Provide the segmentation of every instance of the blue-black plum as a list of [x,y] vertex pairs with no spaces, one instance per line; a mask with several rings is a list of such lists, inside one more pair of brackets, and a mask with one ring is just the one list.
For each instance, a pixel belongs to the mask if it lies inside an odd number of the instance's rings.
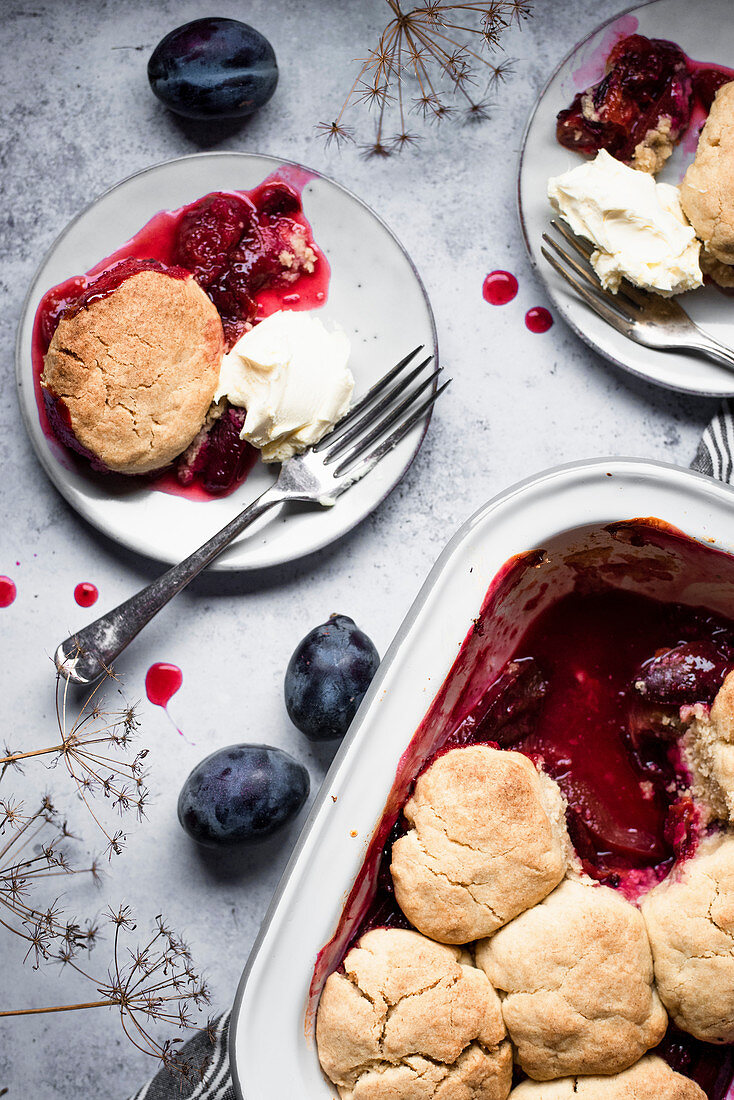
[[334,615],[325,623],[311,630],[296,648],[289,662],[285,678],[285,701],[289,716],[298,729],[312,741],[333,740],[344,736],[377,670],[380,660],[378,652],[369,637],[355,625],[352,619],[344,615]]
[[225,18],[203,18],[188,23],[172,31],[159,42],[148,61],[148,78],[154,94],[171,110],[183,116],[198,119],[224,119],[248,116],[267,102],[274,93],[279,78],[275,54],[268,40],[254,28],[237,20]]
[[191,838],[208,847],[223,848],[252,843],[265,839],[280,829],[298,813],[308,796],[310,785],[308,771],[290,755],[274,747],[261,744],[240,744],[221,749],[202,760],[192,771],[183,785],[178,802],[178,815],[180,823]]

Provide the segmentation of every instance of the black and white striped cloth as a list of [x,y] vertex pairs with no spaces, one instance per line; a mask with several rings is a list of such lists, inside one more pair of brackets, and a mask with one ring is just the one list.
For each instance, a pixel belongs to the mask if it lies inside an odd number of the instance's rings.
[[236,1100],[229,1066],[228,1035],[231,1010],[216,1019],[208,1031],[198,1032],[181,1050],[181,1055],[191,1067],[201,1067],[201,1079],[195,1074],[192,1083],[183,1082],[179,1076],[162,1069],[129,1100]]
[[[191,1084],[182,1084],[181,1079],[165,1070],[161,1070],[129,1100],[236,1100],[229,1068],[228,1045],[228,1032],[231,1012],[227,1012],[215,1020],[210,1032],[197,1033],[184,1047],[182,1053],[190,1064],[204,1067],[201,1079]],[[726,400],[704,432],[691,465],[693,469],[728,483],[734,482],[734,401]]]
[[728,399],[723,402],[718,413],[713,418],[704,432],[691,465],[693,469],[730,484],[734,482],[734,401]]

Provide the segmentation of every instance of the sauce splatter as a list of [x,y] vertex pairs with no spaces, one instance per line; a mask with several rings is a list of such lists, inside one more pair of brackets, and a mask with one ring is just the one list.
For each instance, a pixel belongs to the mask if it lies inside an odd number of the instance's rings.
[[525,322],[526,326],[532,333],[539,334],[547,332],[553,324],[553,318],[550,312],[544,307],[533,307],[525,314]]
[[0,576],[0,608],[7,608],[14,602],[17,592],[16,586],[13,580],[6,576]]
[[97,587],[93,584],[89,582],[82,582],[77,584],[74,590],[74,597],[77,604],[85,608],[90,607],[97,601],[99,593]]
[[518,291],[518,282],[515,276],[509,272],[501,270],[495,270],[487,275],[484,281],[482,293],[485,301],[493,305],[504,305],[513,300]]
[[178,666],[164,662],[154,663],[147,671],[145,683],[147,697],[154,704],[166,708],[172,697],[181,687],[183,680],[183,675],[181,670]]
[[158,662],[150,666],[146,675],[145,684],[147,697],[153,704],[162,707],[165,711],[167,716],[176,729],[180,736],[190,744],[192,744],[177,725],[168,711],[168,705],[171,699],[178,691],[182,685],[183,677],[181,669],[176,665],[165,662]]

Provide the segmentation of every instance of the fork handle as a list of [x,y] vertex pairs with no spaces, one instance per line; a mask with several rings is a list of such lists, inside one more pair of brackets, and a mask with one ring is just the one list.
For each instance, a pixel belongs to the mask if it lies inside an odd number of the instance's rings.
[[137,635],[144,626],[180,591],[228,546],[236,536],[271,508],[283,502],[288,497],[275,485],[267,490],[197,550],[124,602],[60,644],[54,658],[58,672],[71,682],[84,685],[91,684],[108,672],[112,663]]
[[707,333],[695,325],[695,327],[698,331],[698,338],[695,346],[714,361],[734,370],[734,351],[720,343]]

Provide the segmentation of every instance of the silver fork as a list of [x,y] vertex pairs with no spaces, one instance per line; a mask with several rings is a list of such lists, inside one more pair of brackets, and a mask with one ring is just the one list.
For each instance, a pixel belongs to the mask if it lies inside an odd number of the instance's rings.
[[[114,660],[163,606],[223,551],[242,531],[270,509],[285,502],[307,502],[326,507],[333,505],[341,494],[372,470],[408,433],[430,409],[451,380],[437,386],[440,367],[424,373],[433,358],[432,354],[405,373],[407,368],[422,349],[421,345],[404,358],[370,389],[335,428],[315,446],[283,463],[277,482],[196,551],[145,588],[59,645],[54,657],[58,672],[76,684],[91,684],[108,672]],[[433,391],[418,402],[427,389]]]
[[711,359],[729,368],[734,368],[734,351],[717,341],[696,325],[674,298],[667,298],[641,290],[624,279],[616,295],[603,289],[598,278],[588,262],[594,249],[589,243],[576,237],[567,226],[555,218],[550,224],[573,250],[573,254],[545,232],[542,239],[550,248],[541,247],[541,253],[563,280],[569,284],[594,312],[619,332],[640,344],[658,350],[688,350],[702,353]]

